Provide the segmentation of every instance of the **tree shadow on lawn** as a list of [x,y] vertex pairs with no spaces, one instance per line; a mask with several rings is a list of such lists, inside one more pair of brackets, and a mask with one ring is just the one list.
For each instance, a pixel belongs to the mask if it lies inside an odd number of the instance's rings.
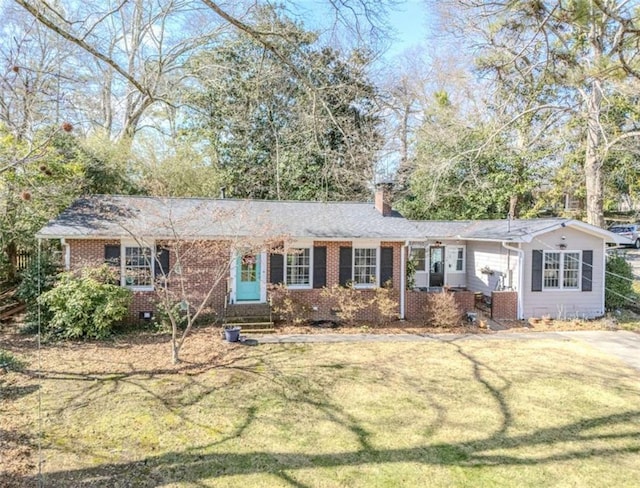
[[[282,366],[277,353],[258,354],[260,363],[268,368],[266,372],[229,362],[218,367],[239,370],[262,376],[281,387],[281,394],[288,402],[299,402],[310,406],[332,423],[353,433],[359,446],[352,451],[316,454],[303,454],[299,452],[253,451],[242,453],[205,453],[206,450],[240,436],[256,419],[256,407],[246,409],[246,419],[232,433],[208,445],[190,447],[184,451],[172,452],[157,456],[149,456],[139,461],[106,463],[93,467],[58,471],[46,474],[42,480],[35,476],[24,478],[25,485],[34,485],[41,481],[47,486],[89,486],[110,487],[120,483],[130,486],[153,486],[175,482],[191,483],[204,486],[204,480],[241,475],[269,474],[294,487],[305,488],[306,484],[296,479],[292,472],[317,468],[330,468],[397,463],[412,463],[437,466],[476,467],[491,466],[530,466],[574,460],[611,457],[619,455],[640,452],[640,409],[585,419],[559,426],[539,429],[533,432],[517,435],[508,433],[514,419],[505,395],[512,384],[499,370],[477,359],[474,355],[457,344],[450,344],[472,369],[474,380],[486,390],[499,410],[501,421],[496,430],[485,438],[466,442],[437,443],[409,448],[377,449],[369,441],[371,434],[356,418],[339,406],[328,401],[321,387],[315,388],[304,381],[304,372],[296,371],[293,375]],[[523,453],[522,449],[544,446],[559,446],[567,443],[587,443],[573,448],[563,446],[564,452],[545,455],[534,449],[535,455]],[[593,447],[589,442],[627,440],[625,446]],[[618,427],[618,432],[595,434],[592,429]],[[505,449],[519,449],[518,454],[504,454]],[[167,401],[157,394],[145,389],[162,402]],[[432,432],[438,429],[437,425],[431,425]],[[135,385],[144,389],[144,385]]]
[[[640,419],[640,411],[635,410],[571,423],[559,427],[545,428],[529,434],[508,436],[499,433],[482,440],[460,443],[442,443],[402,449],[375,449],[365,444],[356,451],[305,455],[293,452],[255,451],[244,453],[201,454],[181,452],[173,452],[158,456],[152,456],[136,462],[103,464],[99,466],[82,469],[58,471],[44,475],[44,486],[88,486],[112,487],[116,483],[137,481],[140,483],[126,486],[155,486],[159,484],[175,482],[198,482],[209,478],[267,473],[280,478],[295,486],[304,487],[303,483],[296,481],[289,473],[298,469],[343,467],[395,463],[416,463],[425,465],[471,467],[536,465],[563,461],[615,456],[619,454],[640,452],[640,444],[621,448],[587,448],[541,457],[494,454],[486,452],[496,449],[531,447],[557,443],[620,439],[640,440],[640,431],[636,429],[617,434],[594,435],[587,432],[593,428],[606,426],[625,425]],[[35,475],[24,479],[25,486],[35,486],[39,480]]]

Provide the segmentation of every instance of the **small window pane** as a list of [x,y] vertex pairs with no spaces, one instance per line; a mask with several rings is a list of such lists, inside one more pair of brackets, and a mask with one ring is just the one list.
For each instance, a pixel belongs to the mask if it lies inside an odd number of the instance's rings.
[[241,261],[240,278],[241,282],[253,282],[257,281],[257,261],[256,256],[249,254],[243,256]]

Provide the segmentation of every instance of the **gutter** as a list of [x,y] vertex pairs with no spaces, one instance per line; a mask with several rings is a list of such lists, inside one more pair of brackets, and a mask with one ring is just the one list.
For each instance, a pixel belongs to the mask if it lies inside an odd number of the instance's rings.
[[399,320],[405,320],[406,316],[406,255],[410,240],[406,240],[401,249],[401,262],[400,285],[400,309]]
[[507,241],[502,241],[502,247],[510,251],[514,251],[518,253],[519,257],[518,283],[517,298],[517,318],[521,320],[524,318],[523,302],[524,290],[524,250],[508,245]]

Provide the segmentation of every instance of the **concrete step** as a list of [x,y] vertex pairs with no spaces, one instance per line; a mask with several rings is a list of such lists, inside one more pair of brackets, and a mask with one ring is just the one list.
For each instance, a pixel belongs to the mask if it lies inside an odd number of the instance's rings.
[[246,322],[227,324],[241,327],[241,331],[243,332],[247,329],[250,328],[254,329],[273,328],[273,322],[269,321],[259,321],[255,322]]
[[250,304],[239,303],[227,305],[225,312],[225,317],[260,316],[270,316],[271,312],[270,304],[266,303]]
[[271,323],[271,318],[267,315],[268,316],[229,316],[225,317],[224,322],[226,324],[237,324],[239,325],[243,323]]

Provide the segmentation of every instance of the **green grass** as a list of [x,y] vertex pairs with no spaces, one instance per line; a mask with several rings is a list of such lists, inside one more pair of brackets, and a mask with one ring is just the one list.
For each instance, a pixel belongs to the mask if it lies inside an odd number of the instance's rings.
[[[486,341],[482,342],[279,345],[229,348],[209,370],[189,373],[158,373],[86,374],[90,371],[50,375],[41,381],[45,486],[279,487],[516,486],[520,487],[563,486],[638,486],[640,479],[640,374],[586,346],[566,341]],[[32,433],[35,437],[34,394],[15,399],[14,408],[31,419]],[[33,485],[34,477],[27,477],[24,483]]]

